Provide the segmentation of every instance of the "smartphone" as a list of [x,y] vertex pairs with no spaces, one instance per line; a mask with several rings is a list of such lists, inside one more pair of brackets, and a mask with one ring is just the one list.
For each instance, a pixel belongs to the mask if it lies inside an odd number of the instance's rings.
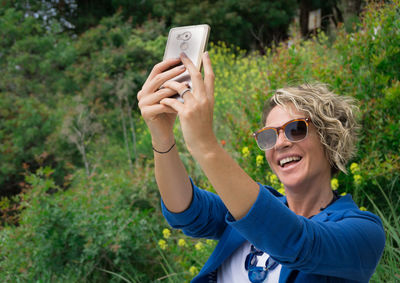
[[[164,54],[163,60],[173,58],[179,58],[180,54],[183,52],[189,57],[198,70],[200,70],[202,65],[202,54],[205,52],[208,41],[210,30],[210,26],[206,24],[202,24],[200,25],[184,26],[172,28],[169,32],[168,38]],[[184,82],[188,83],[191,88],[192,86],[190,76],[187,70],[185,72],[172,79],[179,82]],[[179,100],[183,100],[178,94],[174,96]]]

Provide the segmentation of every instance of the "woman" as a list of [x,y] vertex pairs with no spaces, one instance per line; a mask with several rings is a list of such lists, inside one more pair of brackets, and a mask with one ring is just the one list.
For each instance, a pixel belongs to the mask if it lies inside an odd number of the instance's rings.
[[[155,175],[162,199],[163,213],[170,225],[193,237],[205,237],[219,240],[217,247],[193,282],[368,282],[374,271],[384,248],[385,235],[379,218],[372,213],[360,211],[349,195],[341,197],[334,194],[330,186],[331,175],[339,170],[345,171],[345,165],[354,152],[356,124],[350,99],[333,94],[321,85],[279,89],[264,109],[264,128],[254,133],[259,147],[263,150],[270,167],[284,185],[286,198],[272,188],[262,185],[251,179],[224,150],[217,140],[212,128],[214,97],[214,77],[209,56],[206,52],[203,57],[204,79],[184,53],[181,58],[163,61],[154,67],[138,96],[140,110],[151,132],[155,163]],[[200,165],[218,194],[214,194],[197,188],[190,179],[179,157],[173,134],[173,124],[178,114],[184,139],[188,150]],[[169,80],[188,69],[194,89],[189,89],[186,84]],[[177,92],[183,96],[184,103],[169,97]],[[181,61],[184,65],[167,70]]]

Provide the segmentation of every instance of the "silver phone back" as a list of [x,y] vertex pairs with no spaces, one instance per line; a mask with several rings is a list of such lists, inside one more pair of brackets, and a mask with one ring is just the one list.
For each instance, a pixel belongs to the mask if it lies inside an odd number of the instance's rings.
[[[163,59],[178,58],[183,51],[191,60],[198,70],[200,70],[201,66],[202,55],[205,50],[208,40],[210,28],[208,25],[204,24],[200,25],[187,26],[172,28],[169,33],[168,39]],[[179,82],[188,82],[191,86],[190,78],[187,70],[184,73],[178,76],[173,79]]]

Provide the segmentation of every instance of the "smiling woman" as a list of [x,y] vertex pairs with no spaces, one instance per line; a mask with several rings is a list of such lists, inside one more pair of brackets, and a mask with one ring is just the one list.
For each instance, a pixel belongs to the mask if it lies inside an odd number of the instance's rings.
[[[317,214],[321,207],[325,207],[334,197],[330,183],[332,175],[340,169],[345,172],[345,165],[354,153],[358,126],[355,118],[357,109],[354,100],[348,97],[337,95],[331,92],[323,84],[304,85],[279,89],[266,104],[263,113],[263,123],[267,126],[256,133],[262,133],[274,129],[274,139],[262,134],[256,136],[258,144],[269,143],[262,140],[270,140],[268,148],[260,148],[266,151],[266,158],[271,168],[284,185],[289,207],[297,214],[307,217]],[[301,195],[300,202],[295,200]],[[283,127],[278,125],[284,121]],[[284,135],[279,134],[282,130]]]
[[356,119],[358,112],[358,108],[354,99],[350,97],[337,95],[332,92],[323,84],[316,84],[312,85],[303,85],[296,87],[289,87],[277,90],[275,95],[265,104],[262,121],[265,125],[269,112],[276,106],[286,107],[290,105],[310,118],[313,124],[316,128],[321,141],[325,149],[327,158],[332,168],[332,173],[336,173],[340,170],[346,173],[346,164],[355,152],[355,146],[357,139],[357,135],[358,125]]
[[[372,213],[360,210],[349,195],[340,197],[333,193],[331,186],[331,175],[339,170],[345,171],[345,165],[354,152],[357,124],[355,119],[356,107],[352,99],[332,93],[323,85],[305,85],[280,89],[268,102],[264,111],[263,128],[254,134],[259,147],[264,150],[267,161],[284,186],[286,196],[281,195],[273,188],[257,183],[231,158],[218,141],[213,131],[214,77],[209,56],[206,52],[203,57],[204,79],[184,53],[180,59],[192,78],[193,88],[187,92],[187,84],[168,81],[185,70],[181,68],[168,69],[177,64],[177,59],[163,61],[154,67],[142,89],[138,94],[139,106],[151,133],[154,152],[156,180],[161,194],[163,214],[171,226],[191,236],[218,239],[219,243],[207,262],[192,282],[367,282],[374,272],[384,248],[385,236],[380,219]],[[181,160],[174,140],[173,127],[176,116],[179,117],[185,143],[189,151],[199,164],[213,186],[217,194],[198,188],[189,177]],[[184,103],[170,97],[185,90]]]

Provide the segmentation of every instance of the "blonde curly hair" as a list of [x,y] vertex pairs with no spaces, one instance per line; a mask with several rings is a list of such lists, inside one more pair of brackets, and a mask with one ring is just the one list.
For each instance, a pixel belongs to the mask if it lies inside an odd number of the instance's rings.
[[350,97],[336,94],[330,91],[325,84],[318,83],[314,84],[305,84],[293,87],[286,87],[276,90],[275,94],[268,100],[264,107],[262,119],[263,126],[265,125],[267,116],[272,109],[278,105],[286,108],[289,104],[293,104],[297,110],[304,113],[310,118],[312,123],[316,128],[324,148],[326,156],[331,166],[331,171],[332,175],[340,171],[347,173],[346,164],[355,154],[359,126],[357,121],[357,117],[359,112],[358,106],[356,106],[356,100]]

